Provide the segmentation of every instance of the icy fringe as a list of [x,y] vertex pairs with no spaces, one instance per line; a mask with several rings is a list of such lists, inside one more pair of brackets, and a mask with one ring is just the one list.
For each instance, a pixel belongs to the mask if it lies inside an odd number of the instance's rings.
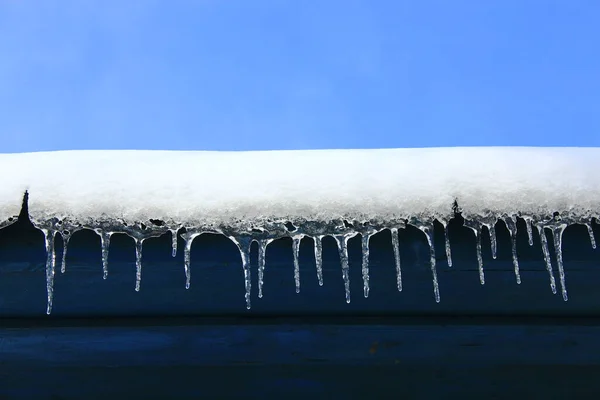
[[[429,245],[431,274],[435,302],[441,301],[437,276],[434,237],[434,221],[439,222],[443,226],[445,235],[445,250],[448,267],[452,266],[450,239],[448,235],[448,222],[461,211],[455,203],[453,217],[431,217],[386,219],[385,221],[342,219],[327,222],[298,219],[291,221],[287,219],[268,219],[261,221],[235,221],[227,225],[213,226],[188,225],[171,221],[151,220],[129,224],[123,220],[107,218],[103,221],[95,221],[84,223],[65,218],[53,218],[43,221],[31,220],[35,227],[43,232],[47,254],[46,269],[47,301],[47,314],[52,313],[53,291],[56,266],[55,237],[59,233],[63,240],[63,249],[60,269],[63,274],[66,270],[66,260],[69,241],[75,232],[85,229],[92,230],[100,236],[103,274],[104,280],[109,276],[108,259],[111,235],[116,234],[126,234],[134,240],[136,256],[136,273],[135,290],[139,291],[141,287],[143,242],[147,239],[169,233],[172,238],[172,257],[177,254],[177,233],[184,228],[180,236],[185,240],[184,255],[185,289],[189,289],[191,282],[191,249],[194,239],[205,233],[222,234],[234,242],[238,248],[241,256],[245,287],[245,297],[247,310],[251,308],[251,276],[250,263],[252,242],[258,242],[258,297],[262,298],[263,292],[266,248],[272,241],[289,236],[292,240],[293,263],[296,292],[300,292],[299,250],[301,240],[306,237],[313,239],[317,278],[319,285],[323,286],[322,253],[322,239],[326,236],[334,237],[338,248],[346,302],[350,303],[350,288],[347,240],[357,235],[361,235],[363,294],[365,298],[369,296],[369,241],[372,236],[384,230],[391,232],[396,271],[398,291],[402,291],[402,280],[398,230],[411,225],[423,232]],[[484,267],[481,246],[481,240],[485,227],[490,238],[492,256],[496,259],[496,225],[501,219],[510,233],[515,277],[517,284],[521,283],[516,247],[517,219],[524,220],[530,245],[533,245],[533,226],[538,230],[544,259],[549,276],[550,288],[555,295],[557,290],[546,233],[550,233],[554,244],[556,263],[558,268],[561,293],[564,300],[568,299],[562,255],[562,234],[569,225],[581,224],[587,227],[592,247],[597,248],[591,223],[595,217],[598,222],[598,214],[588,213],[582,216],[555,214],[546,217],[509,214],[464,219],[464,225],[473,230],[476,237],[476,246],[480,283],[485,284]],[[18,218],[14,217],[0,223],[0,229],[15,222]]]

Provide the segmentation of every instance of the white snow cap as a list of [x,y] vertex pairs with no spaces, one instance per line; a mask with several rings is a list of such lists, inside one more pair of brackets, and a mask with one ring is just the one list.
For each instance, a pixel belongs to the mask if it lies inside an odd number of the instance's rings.
[[81,221],[106,218],[120,218],[131,222],[158,219],[183,223],[207,223],[226,224],[239,220],[262,220],[268,218],[327,220],[342,218],[381,220],[425,216],[445,219],[451,217],[453,201],[457,201],[465,216],[481,217],[520,213],[533,216],[550,216],[556,211],[582,216],[597,215],[600,208],[600,148],[463,147],[456,148],[223,152],[193,151],[64,151],[0,155],[0,222],[18,214],[24,192],[29,191],[29,214],[35,220],[69,217]]
[[18,165],[23,164],[19,160],[23,158],[23,155],[15,154],[0,154],[0,228],[5,226],[11,222],[15,221],[21,210],[24,195],[27,185],[27,181],[23,181],[23,171],[17,171]]

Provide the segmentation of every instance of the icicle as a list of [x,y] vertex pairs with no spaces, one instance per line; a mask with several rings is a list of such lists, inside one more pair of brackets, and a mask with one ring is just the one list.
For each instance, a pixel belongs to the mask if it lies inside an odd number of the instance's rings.
[[244,277],[246,308],[249,309],[251,308],[251,281],[250,258],[250,251],[251,247],[252,239],[245,237],[239,237],[229,236],[230,240],[232,240],[237,246],[240,252]]
[[54,230],[42,229],[45,239],[45,246],[47,255],[46,266],[46,276],[47,298],[47,309],[46,313],[49,315],[51,313],[53,304],[54,278],[55,272],[56,255],[54,243],[55,239],[56,231]]
[[482,250],[482,241],[483,225],[481,222],[474,220],[465,220],[464,225],[472,229],[475,235],[476,241],[476,251],[478,264],[479,276],[481,285],[485,285],[485,278],[483,265]]
[[424,226],[417,226],[425,235],[427,239],[430,250],[430,264],[432,275],[433,287],[435,300],[439,304],[440,300],[439,286],[437,276],[436,265],[435,246],[434,248],[433,225],[426,225]]
[[66,271],[66,259],[69,241],[70,241],[71,235],[70,233],[68,234],[61,232],[61,234],[63,241],[63,249],[61,263],[61,273],[65,273]]
[[300,293],[300,279],[299,260],[299,256],[300,244],[302,239],[304,235],[297,235],[292,238],[292,243],[294,263],[294,279],[295,281],[296,293]]
[[526,224],[526,228],[528,236],[529,244],[531,246],[533,246],[533,239],[532,224],[532,220],[529,218],[524,218]]
[[136,276],[135,291],[140,291],[141,281],[142,263],[141,265],[142,255],[142,248],[144,239],[140,239],[134,238],[135,243],[136,257]]
[[519,267],[517,255],[517,241],[516,243],[517,235],[517,226],[515,222],[512,217],[506,217],[505,222],[509,232],[511,239],[511,244],[512,258],[517,284],[521,284],[520,272]]
[[491,250],[493,259],[497,259],[497,241],[495,228],[495,224],[489,224],[491,225],[487,225],[488,231],[490,238],[491,246]]
[[313,237],[314,243],[315,264],[316,264],[317,277],[319,286],[323,286],[323,280],[322,257],[322,241],[323,235],[318,235]]
[[110,239],[113,233],[114,232],[107,232],[99,229],[95,231],[101,237],[101,251],[103,271],[103,279],[107,279],[108,275],[108,260],[110,243]]
[[537,225],[538,232],[539,232],[542,249],[547,270],[549,274],[550,282],[550,286],[553,294],[557,294],[555,279],[553,274],[548,245],[547,240],[544,229],[543,225]]
[[567,302],[568,298],[565,280],[565,275],[562,254],[562,236],[565,229],[567,225],[561,225],[557,227],[552,227],[553,236],[554,242],[555,253],[559,272],[559,275],[563,300]]
[[449,239],[448,228],[448,224],[444,222],[444,226],[445,244],[445,249],[447,260],[448,266],[452,268],[452,261],[451,248]]
[[483,286],[485,283],[485,279],[483,266],[482,251],[482,246],[481,242],[482,232],[481,225],[476,232],[477,240],[477,256],[479,272],[480,280],[480,282]]
[[186,233],[184,236],[185,241],[184,254],[184,270],[186,279],[185,288],[188,289],[190,288],[191,278],[191,250],[192,244],[195,238],[201,234],[199,233]]
[[257,240],[258,246],[258,297],[260,298],[264,297],[262,292],[264,281],[264,273],[266,261],[266,250],[268,245],[273,239],[261,239]]
[[362,257],[362,269],[363,285],[364,297],[368,298],[370,288],[369,287],[369,242],[372,234],[364,233],[361,235]]
[[169,230],[172,236],[172,257],[176,257],[178,244],[178,240],[177,233],[179,229],[178,228],[176,229],[174,228]]
[[397,286],[398,291],[402,291],[401,263],[399,247],[398,228],[390,228],[392,240],[396,270]]
[[590,221],[585,223],[585,225],[587,228],[590,239],[591,245],[593,249],[596,249],[596,243],[594,234],[592,226],[592,222],[590,218]]
[[476,248],[478,265],[480,282],[483,286],[485,283],[485,278],[483,265],[482,252],[482,245],[481,241],[482,235],[482,225],[477,223],[477,228],[471,228],[474,230],[476,238]]
[[341,263],[343,282],[344,280],[346,302],[350,303],[351,300],[350,295],[350,290],[349,267],[348,255],[347,242],[350,237],[342,235],[338,236],[334,236],[337,243]]

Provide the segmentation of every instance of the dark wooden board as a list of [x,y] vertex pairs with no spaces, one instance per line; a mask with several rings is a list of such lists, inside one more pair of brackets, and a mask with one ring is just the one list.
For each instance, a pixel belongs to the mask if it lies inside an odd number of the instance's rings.
[[[130,398],[402,398],[481,398],[496,397],[597,398],[600,391],[600,345],[600,250],[592,250],[585,227],[569,227],[564,236],[564,255],[570,301],[551,293],[536,232],[534,247],[528,246],[524,225],[520,225],[518,246],[523,284],[516,285],[511,259],[508,233],[498,226],[498,259],[491,258],[488,237],[483,238],[486,285],[479,284],[473,232],[455,222],[450,229],[454,266],[447,266],[443,246],[443,231],[437,225],[436,242],[441,303],[434,302],[425,237],[413,227],[400,232],[404,290],[398,293],[389,231],[381,233],[371,241],[371,294],[367,300],[362,295],[360,240],[350,240],[352,302],[346,305],[340,265],[334,240],[324,240],[324,287],[318,287],[310,239],[301,242],[301,293],[295,294],[290,240],[280,240],[269,246],[263,299],[257,298],[255,250],[253,254],[252,310],[246,310],[240,258],[235,246],[221,235],[202,235],[194,244],[192,254],[192,288],[185,290],[182,253],[171,259],[169,235],[145,241],[141,292],[135,292],[134,241],[124,236],[114,236],[110,251],[109,278],[103,281],[99,237],[91,231],[77,232],[70,243],[66,274],[56,273],[54,312],[46,316],[45,257],[42,234],[23,220],[0,231],[0,398],[29,398],[72,399],[123,396]],[[553,258],[554,273],[558,283],[558,272]]]
[[30,398],[37,395],[55,399],[104,398],[117,395],[136,398],[263,398],[270,396],[289,398],[315,397],[320,398],[454,398],[475,396],[489,398],[595,398],[600,391],[600,356],[598,341],[600,325],[557,324],[547,321],[535,324],[492,323],[432,324],[407,320],[402,323],[320,324],[295,321],[255,324],[200,322],[156,326],[124,324],[102,327],[97,321],[86,327],[77,326],[25,327],[0,329],[0,394],[10,398]]

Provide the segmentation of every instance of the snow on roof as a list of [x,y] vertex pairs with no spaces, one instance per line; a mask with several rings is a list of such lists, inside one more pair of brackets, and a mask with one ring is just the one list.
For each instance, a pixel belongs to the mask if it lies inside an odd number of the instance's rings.
[[23,180],[22,174],[16,170],[19,160],[23,156],[16,154],[0,154],[0,228],[1,228],[15,221],[20,212],[22,206],[26,183]]
[[547,216],[556,211],[566,211],[584,215],[600,210],[600,148],[480,148],[472,147],[409,149],[224,152],[186,151],[67,151],[0,155],[0,166],[4,172],[0,179],[0,219],[18,214],[23,193],[29,191],[29,213],[34,220],[42,220],[52,217],[70,217],[79,221],[113,217],[132,222],[151,218],[181,222],[229,223],[233,221],[272,218],[332,220],[336,218],[377,219],[407,218],[424,215],[443,218],[452,217],[452,205],[456,199],[466,216],[484,216],[520,213],[524,215]]

